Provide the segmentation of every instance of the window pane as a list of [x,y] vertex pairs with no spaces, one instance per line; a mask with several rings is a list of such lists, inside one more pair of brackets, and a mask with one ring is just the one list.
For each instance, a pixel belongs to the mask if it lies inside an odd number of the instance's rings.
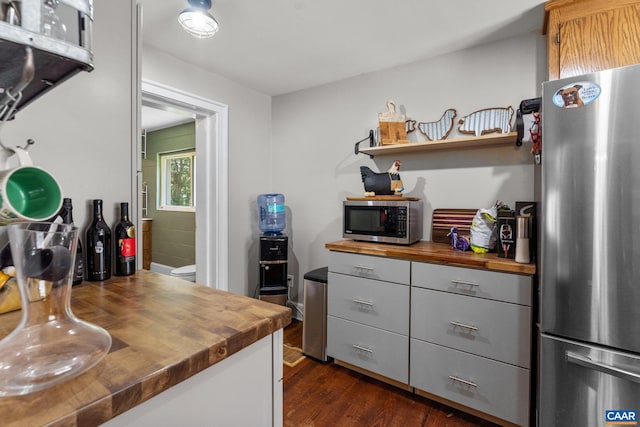
[[161,182],[160,189],[160,200],[159,209],[174,210],[186,210],[191,211],[195,210],[195,152],[191,151],[189,152],[160,154],[159,164],[161,169],[159,174]]
[[170,197],[170,204],[176,206],[192,206],[191,189],[191,173],[192,169],[191,164],[191,158],[176,158],[170,160],[170,180],[171,184]]

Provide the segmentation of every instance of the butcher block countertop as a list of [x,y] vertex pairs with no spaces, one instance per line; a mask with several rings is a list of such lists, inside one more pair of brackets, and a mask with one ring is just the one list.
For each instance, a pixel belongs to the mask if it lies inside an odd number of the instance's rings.
[[496,271],[529,275],[534,275],[536,271],[535,264],[525,264],[517,263],[511,259],[499,258],[496,253],[478,254],[471,251],[460,252],[453,249],[449,244],[420,241],[409,246],[348,240],[341,240],[327,243],[324,245],[328,250],[403,259],[414,261],[483,269]]
[[[71,307],[77,317],[103,327],[111,334],[112,344],[109,354],[97,365],[82,375],[45,390],[17,397],[0,397],[0,426],[94,426],[106,421],[226,358],[289,324],[291,320],[291,312],[289,308],[210,288],[165,275],[139,270],[134,276],[116,277],[104,282],[85,282],[72,288]],[[19,321],[21,311],[0,315],[0,337],[7,335]]]

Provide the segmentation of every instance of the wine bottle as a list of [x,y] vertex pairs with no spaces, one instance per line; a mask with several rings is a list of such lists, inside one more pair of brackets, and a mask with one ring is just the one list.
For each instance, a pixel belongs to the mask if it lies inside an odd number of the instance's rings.
[[111,230],[103,218],[102,207],[102,200],[97,199],[93,201],[93,219],[86,233],[86,250],[87,254],[86,261],[87,279],[90,281],[102,281],[110,278],[111,274]]
[[10,242],[7,242],[5,246],[0,250],[0,269],[4,269],[6,267],[15,265],[13,263],[12,254],[10,246]]
[[114,229],[115,248],[115,275],[121,276],[125,276],[133,274],[136,268],[136,249],[135,226],[129,219],[128,214],[128,203],[124,202],[120,204],[121,210],[121,216],[120,220],[116,225]]
[[[78,239],[76,251],[76,255],[74,264],[74,268],[72,285],[76,285],[81,283],[84,277],[84,263],[82,247],[80,239]],[[58,214],[49,220],[49,221],[53,222],[57,220],[65,224],[73,225],[72,204],[72,198],[64,198],[62,206]]]

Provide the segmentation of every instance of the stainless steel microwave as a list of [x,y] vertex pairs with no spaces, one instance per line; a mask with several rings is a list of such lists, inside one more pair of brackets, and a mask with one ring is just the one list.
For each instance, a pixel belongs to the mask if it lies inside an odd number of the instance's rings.
[[409,245],[422,239],[423,231],[423,205],[421,200],[411,201],[407,200],[397,201],[371,200],[345,200],[343,204],[343,237],[357,240],[388,243]]

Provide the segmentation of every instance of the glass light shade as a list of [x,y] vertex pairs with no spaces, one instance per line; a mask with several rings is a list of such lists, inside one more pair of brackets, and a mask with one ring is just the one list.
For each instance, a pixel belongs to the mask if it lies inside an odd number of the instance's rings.
[[202,9],[189,7],[185,9],[179,14],[178,21],[186,31],[195,37],[200,38],[208,38],[213,36],[218,30],[219,26],[216,20],[207,11]]

